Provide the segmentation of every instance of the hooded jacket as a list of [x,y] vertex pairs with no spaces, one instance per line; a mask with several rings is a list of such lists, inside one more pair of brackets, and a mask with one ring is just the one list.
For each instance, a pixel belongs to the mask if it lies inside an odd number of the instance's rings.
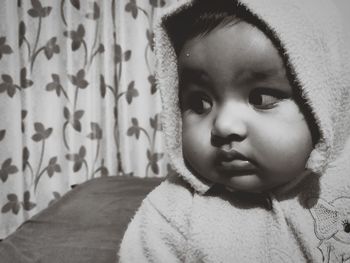
[[182,155],[181,116],[178,104],[178,88],[177,59],[166,24],[169,18],[180,14],[192,6],[196,0],[179,2],[167,10],[161,18],[156,28],[156,55],[158,60],[157,77],[163,105],[163,128],[169,157],[176,172],[146,197],[129,226],[123,239],[119,253],[121,262],[344,262],[350,259],[350,143],[348,139],[350,130],[350,44],[346,42],[339,13],[330,0],[232,0],[232,5],[236,5],[256,19],[262,25],[259,29],[269,33],[279,46],[290,71],[301,90],[301,94],[310,108],[320,132],[320,138],[310,155],[306,167],[311,173],[300,181],[290,183],[283,187],[275,194],[270,193],[268,197],[232,193],[199,179],[187,169]]

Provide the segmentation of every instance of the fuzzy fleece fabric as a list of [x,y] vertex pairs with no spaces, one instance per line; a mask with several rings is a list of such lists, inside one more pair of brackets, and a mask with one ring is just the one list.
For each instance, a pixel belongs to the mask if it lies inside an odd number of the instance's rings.
[[169,157],[176,172],[146,197],[130,224],[124,236],[119,252],[120,262],[324,262],[350,262],[350,143],[348,139],[350,130],[350,44],[345,41],[340,15],[331,0],[232,0],[232,5],[237,5],[263,24],[266,30],[272,33],[282,49],[291,72],[298,83],[320,129],[321,137],[308,159],[307,168],[310,173],[300,182],[292,182],[276,194],[267,193],[269,199],[259,195],[232,193],[222,188],[200,180],[186,168],[182,154],[181,115],[178,105],[178,83],[176,54],[164,25],[169,17],[176,16],[193,5],[196,0],[179,2],[167,10],[158,23],[156,34],[156,53],[158,61],[157,77],[163,104],[163,126]]

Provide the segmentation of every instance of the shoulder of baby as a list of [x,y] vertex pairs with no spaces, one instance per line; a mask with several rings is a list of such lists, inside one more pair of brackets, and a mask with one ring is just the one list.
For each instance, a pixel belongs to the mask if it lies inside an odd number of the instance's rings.
[[190,186],[181,178],[176,176],[169,177],[157,187],[149,194],[145,200],[145,202],[149,202],[153,206],[160,212],[165,214],[170,213],[177,212],[184,212],[191,207],[192,203],[193,196],[193,192]]
[[168,178],[152,191],[143,201],[142,205],[140,209],[145,211],[143,211],[144,216],[156,213],[167,221],[175,226],[180,226],[186,224],[189,214],[191,210],[193,195],[191,189],[181,178],[177,177]]

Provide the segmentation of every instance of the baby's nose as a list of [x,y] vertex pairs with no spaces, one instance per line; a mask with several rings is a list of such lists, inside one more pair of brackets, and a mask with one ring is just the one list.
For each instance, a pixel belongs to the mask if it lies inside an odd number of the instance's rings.
[[247,136],[248,131],[244,111],[239,109],[239,107],[227,107],[229,106],[219,109],[214,121],[211,133],[212,141],[217,144],[223,144],[228,143],[232,141],[243,141]]

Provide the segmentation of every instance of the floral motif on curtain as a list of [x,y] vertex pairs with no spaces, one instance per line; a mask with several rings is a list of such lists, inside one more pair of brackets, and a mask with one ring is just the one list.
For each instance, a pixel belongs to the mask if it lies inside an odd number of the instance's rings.
[[4,1],[0,12],[0,108],[0,238],[3,238],[15,230],[22,222],[57,200],[73,186],[95,177],[116,175],[145,177],[152,176],[163,176],[172,171],[166,159],[161,131],[160,116],[160,98],[155,84],[153,42],[153,25],[159,11],[176,0],[153,0],[145,1],[137,0],[102,0],[98,1],[64,0],[57,1],[41,0]]

